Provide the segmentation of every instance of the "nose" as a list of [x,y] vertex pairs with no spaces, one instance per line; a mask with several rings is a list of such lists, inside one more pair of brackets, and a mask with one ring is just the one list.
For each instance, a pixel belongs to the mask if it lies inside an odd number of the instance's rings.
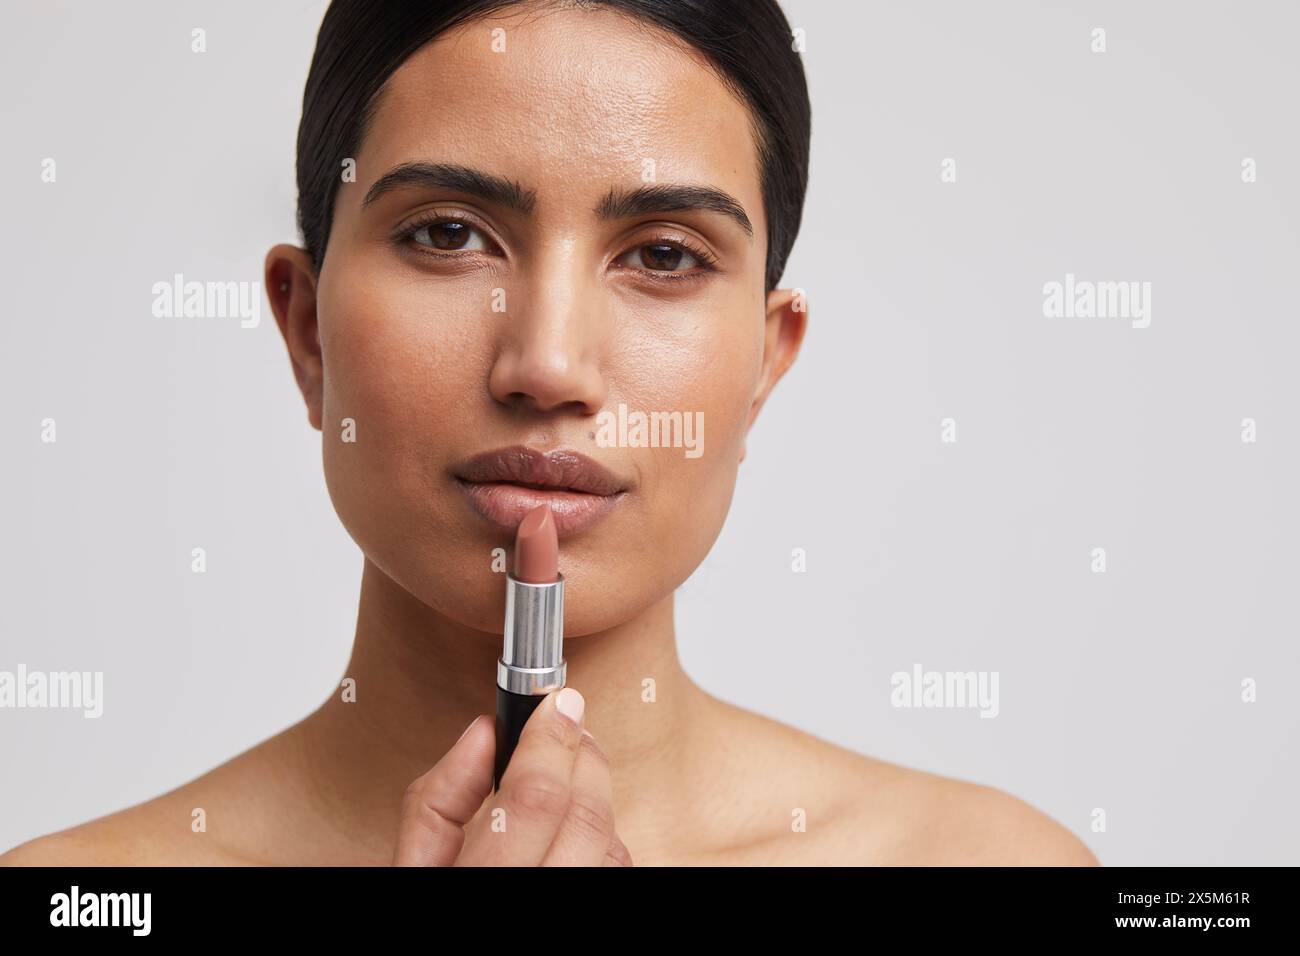
[[594,281],[583,279],[574,257],[561,250],[539,262],[530,275],[506,290],[505,311],[498,315],[500,343],[490,375],[489,389],[495,400],[509,407],[537,412],[567,411],[586,416],[594,415],[605,405],[606,387],[601,366],[602,344],[609,327],[602,321],[600,300]]

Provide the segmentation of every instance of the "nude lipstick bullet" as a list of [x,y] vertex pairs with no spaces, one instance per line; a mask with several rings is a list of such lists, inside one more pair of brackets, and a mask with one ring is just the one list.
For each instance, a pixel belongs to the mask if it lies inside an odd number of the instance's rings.
[[566,663],[563,657],[563,577],[558,570],[558,539],[555,519],[548,504],[541,504],[527,513],[517,528],[513,571],[507,573],[507,586],[503,652],[497,666],[496,721],[496,747],[493,791],[497,790],[526,720],[550,692],[565,685]]

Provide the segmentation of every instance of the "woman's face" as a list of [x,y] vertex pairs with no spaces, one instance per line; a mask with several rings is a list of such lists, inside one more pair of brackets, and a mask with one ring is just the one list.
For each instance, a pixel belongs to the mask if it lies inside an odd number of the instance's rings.
[[[557,513],[566,590],[566,635],[583,635],[627,621],[685,581],[711,548],[727,513],[748,427],[770,388],[795,356],[804,324],[785,291],[764,295],[766,236],[756,145],[747,109],[702,61],[665,33],[607,11],[517,9],[445,34],[409,58],[389,79],[355,160],[355,181],[340,184],[325,259],[314,283],[302,252],[279,246],[268,258],[268,288],[292,288],[272,294],[313,423],[322,428],[326,484],[343,523],[371,561],[419,600],[454,620],[483,631],[499,631],[504,577],[493,569],[493,548],[511,549],[514,525],[527,507],[549,499]],[[527,470],[503,486],[466,464],[482,453],[517,447],[584,454],[608,471],[609,486],[580,493],[521,489],[518,482],[546,474]],[[637,414],[680,413],[660,432],[660,447],[635,447]],[[562,457],[552,479],[571,485],[580,470]],[[622,404],[631,425],[622,443],[616,418]],[[681,185],[709,190],[681,197],[668,194]]]

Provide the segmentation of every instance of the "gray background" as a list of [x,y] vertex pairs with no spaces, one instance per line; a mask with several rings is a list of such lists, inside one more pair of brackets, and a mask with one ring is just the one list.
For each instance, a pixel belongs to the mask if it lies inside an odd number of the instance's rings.
[[[757,423],[728,522],[712,554],[679,595],[679,639],[685,667],[709,691],[866,754],[1006,789],[1065,822],[1108,864],[1276,864],[1300,862],[1296,619],[1298,254],[1297,7],[1294,3],[845,3],[787,0],[790,22],[805,29],[814,120],[812,176],[803,228],[783,283],[807,289],[812,320],[802,356]],[[150,286],[179,272],[195,280],[258,280],[265,249],[293,236],[293,151],[301,91],[324,2],[125,3],[8,3],[0,55],[0,247],[7,312],[0,324],[0,669],[105,671],[105,715],[94,721],[68,710],[0,710],[0,848],[145,800],[190,779],[306,715],[340,679],[353,633],[361,558],[331,509],[311,431],[267,305],[255,330],[228,319],[155,320]],[[889,676],[912,668],[999,671],[1001,715],[891,707]],[[1080,279],[1150,281],[1152,322],[1044,318],[1042,286],[1073,271]],[[207,548],[208,574],[189,572],[194,546]],[[58,420],[57,444],[39,442],[42,418]],[[190,53],[192,27],[207,29],[208,52]],[[941,444],[939,421],[956,418],[958,442]],[[1108,52],[1090,53],[1092,27],[1106,28]],[[1240,441],[1242,418],[1258,420],[1258,443]],[[1090,572],[1092,548],[1106,548],[1108,573]],[[57,183],[40,182],[42,158],[57,159]],[[1240,702],[1242,679],[1258,680],[1258,702]],[[1259,182],[1242,184],[1240,163],[1256,158]],[[944,157],[957,160],[957,183],[939,182]],[[791,573],[794,547],[807,549],[808,572]],[[1090,832],[1092,809],[1106,810],[1106,833]]]

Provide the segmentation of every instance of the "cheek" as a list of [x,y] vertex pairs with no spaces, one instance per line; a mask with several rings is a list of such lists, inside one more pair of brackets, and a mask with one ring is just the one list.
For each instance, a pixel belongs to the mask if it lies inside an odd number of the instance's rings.
[[673,555],[674,579],[663,583],[673,588],[693,572],[713,545],[730,508],[749,412],[762,366],[762,318],[744,322],[734,305],[729,313],[695,317],[641,340],[657,343],[647,351],[645,344],[637,353],[637,371],[627,377],[629,397],[612,399],[627,402],[629,411],[681,412],[684,427],[689,420],[695,448],[661,447],[635,450],[645,487],[652,490],[656,518],[651,529],[659,554]]
[[763,337],[761,314],[749,321],[738,308],[721,304],[714,310],[699,310],[637,323],[635,339],[618,352],[623,357],[622,368],[614,374],[630,410],[635,407],[645,411],[677,411],[702,417],[705,441],[703,454],[690,462],[695,465],[725,465],[721,459],[737,459],[761,368]]
[[[449,537],[447,513],[453,505],[438,495],[458,430],[454,423],[465,420],[467,400],[482,391],[486,343],[473,337],[484,325],[464,319],[481,308],[473,292],[445,288],[431,296],[429,289],[374,268],[358,268],[321,286],[319,322],[325,371],[322,432],[324,474],[332,502],[345,528],[370,560],[413,593],[422,593],[432,580],[448,580],[449,572],[431,573],[446,553],[474,549]],[[354,441],[344,441],[344,419],[352,419]],[[433,594],[422,594],[432,604],[444,603]],[[474,582],[464,582],[468,595],[474,594]],[[468,564],[463,560],[452,572],[463,572]],[[477,602],[487,605],[486,596],[476,595]]]
[[366,470],[379,470],[390,481],[402,481],[401,463],[413,464],[426,442],[440,432],[429,424],[453,405],[464,384],[456,379],[465,365],[451,362],[445,341],[438,341],[433,319],[392,288],[370,290],[359,285],[350,286],[328,299],[328,308],[322,307],[321,321],[324,362],[324,419],[337,428],[345,417],[355,421],[356,440],[354,449],[336,449],[341,472],[348,469],[347,461]]
[[332,420],[351,415],[372,439],[365,455],[390,456],[393,461],[424,450],[447,434],[446,421],[455,421],[468,396],[477,394],[490,346],[481,336],[485,324],[477,318],[490,304],[489,292],[469,283],[444,283],[436,286],[383,264],[359,258],[358,264],[322,283],[320,322],[325,369],[324,410]]
[[470,337],[482,326],[472,318],[487,299],[479,288],[447,283],[434,292],[419,280],[363,265],[323,285],[320,323],[326,370],[326,401],[334,400],[338,413],[346,414],[343,402],[361,402],[380,424],[408,415],[425,415],[448,404],[453,406],[464,391],[475,357],[482,352],[485,344]]

